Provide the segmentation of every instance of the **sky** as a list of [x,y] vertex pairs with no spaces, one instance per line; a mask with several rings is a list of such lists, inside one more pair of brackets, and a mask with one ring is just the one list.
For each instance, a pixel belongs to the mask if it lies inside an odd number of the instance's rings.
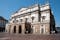
[[[15,12],[20,9],[24,7],[28,7],[33,5],[36,4],[37,0],[0,0],[0,16],[4,17],[5,19],[9,20],[10,16]],[[60,0],[49,0],[50,5],[51,9],[53,12],[54,18],[55,16],[56,26],[59,26],[60,28]],[[39,0],[38,4],[39,3],[40,4],[44,4],[48,1],[44,0]]]

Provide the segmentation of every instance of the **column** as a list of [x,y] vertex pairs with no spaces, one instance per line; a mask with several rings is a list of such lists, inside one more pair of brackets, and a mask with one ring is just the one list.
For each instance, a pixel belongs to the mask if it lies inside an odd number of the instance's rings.
[[10,31],[10,33],[13,33],[14,31],[14,26],[12,24]]
[[22,34],[25,34],[25,24],[20,25],[22,26]]
[[19,25],[16,25],[16,34],[19,34]]
[[35,27],[33,27],[33,34],[35,34]]

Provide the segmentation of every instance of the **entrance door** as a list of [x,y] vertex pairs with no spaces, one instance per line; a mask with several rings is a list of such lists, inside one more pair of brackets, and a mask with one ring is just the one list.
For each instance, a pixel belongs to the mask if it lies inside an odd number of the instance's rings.
[[16,26],[14,26],[14,33],[16,33]]
[[19,33],[23,32],[22,31],[21,24],[19,27]]
[[43,35],[44,31],[44,30],[45,29],[41,28],[41,32]]
[[41,25],[40,28],[40,33],[43,34],[45,33],[45,25]]

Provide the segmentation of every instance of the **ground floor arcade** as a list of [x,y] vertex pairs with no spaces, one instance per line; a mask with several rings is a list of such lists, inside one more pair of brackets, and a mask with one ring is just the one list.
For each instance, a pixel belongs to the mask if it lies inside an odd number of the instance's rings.
[[14,23],[16,24],[9,24],[7,28],[6,27],[6,32],[10,33],[23,34],[50,34],[50,28],[49,24],[45,23],[46,24],[40,23],[42,24],[38,23],[31,23],[33,24],[29,23],[24,23],[18,24]]

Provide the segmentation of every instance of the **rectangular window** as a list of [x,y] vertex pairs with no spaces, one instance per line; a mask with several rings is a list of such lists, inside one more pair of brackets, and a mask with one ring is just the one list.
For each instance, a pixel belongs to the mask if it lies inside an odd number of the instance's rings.
[[42,16],[42,22],[44,22],[46,17],[44,16]]
[[22,22],[22,19],[20,19],[20,22]]
[[28,20],[28,18],[26,18],[25,21],[26,23]]

